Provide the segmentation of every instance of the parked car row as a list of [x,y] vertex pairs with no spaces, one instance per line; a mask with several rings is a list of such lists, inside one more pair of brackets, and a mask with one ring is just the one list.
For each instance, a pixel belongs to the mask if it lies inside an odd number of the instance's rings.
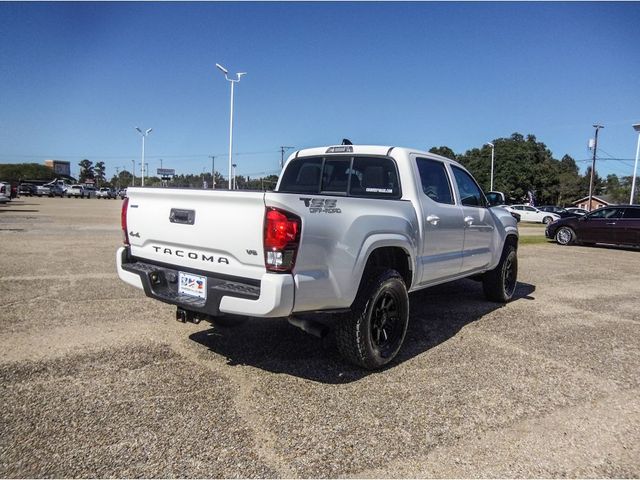
[[519,215],[522,222],[532,222],[549,224],[561,218],[559,214],[551,212],[539,210],[540,209],[527,205],[501,205],[501,207],[512,213],[516,213]]
[[[34,196],[42,197],[45,196],[51,197],[84,198],[92,198],[115,199],[118,197],[124,199],[126,195],[126,188],[118,190],[108,187],[102,187],[98,190],[93,187],[80,184],[74,184],[65,188],[58,184],[36,185],[26,182],[19,185],[16,190],[16,195],[29,197]],[[11,185],[7,183],[7,190]]]
[[583,215],[564,218],[548,225],[545,230],[545,236],[550,239],[554,239],[559,245],[568,245],[576,243],[587,245],[600,243],[640,247],[640,205],[618,205],[605,207]]

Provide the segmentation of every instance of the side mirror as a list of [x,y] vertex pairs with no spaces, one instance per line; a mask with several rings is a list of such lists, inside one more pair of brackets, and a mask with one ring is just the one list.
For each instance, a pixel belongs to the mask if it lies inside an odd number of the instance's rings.
[[506,204],[505,197],[503,193],[501,192],[492,191],[487,193],[486,194],[486,198],[489,206],[492,207],[494,206]]

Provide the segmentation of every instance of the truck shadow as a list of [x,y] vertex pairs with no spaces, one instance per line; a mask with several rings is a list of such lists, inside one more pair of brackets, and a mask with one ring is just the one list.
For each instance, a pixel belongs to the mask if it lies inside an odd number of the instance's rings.
[[[350,383],[376,372],[362,370],[342,360],[339,354],[332,334],[321,340],[306,333],[291,325],[284,319],[251,319],[232,327],[214,327],[194,333],[188,338],[227,358],[228,365],[248,365],[271,372],[291,375],[322,383],[335,384]],[[410,323],[404,344],[398,356],[386,369],[392,369],[402,363],[433,348],[455,336],[463,327],[480,319],[489,313],[503,307],[503,305],[490,302],[484,298],[481,283],[470,280],[460,280],[410,294],[411,310]],[[534,300],[530,295],[535,291],[535,285],[519,282],[512,302]]]

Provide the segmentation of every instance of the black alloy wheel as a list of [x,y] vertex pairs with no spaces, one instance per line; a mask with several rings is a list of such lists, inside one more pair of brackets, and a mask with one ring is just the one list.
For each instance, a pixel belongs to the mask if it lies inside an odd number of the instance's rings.
[[401,301],[397,292],[390,290],[385,290],[377,299],[372,309],[370,325],[370,336],[372,344],[382,358],[387,358],[396,352],[399,339],[403,336],[402,322],[400,319],[399,305]]

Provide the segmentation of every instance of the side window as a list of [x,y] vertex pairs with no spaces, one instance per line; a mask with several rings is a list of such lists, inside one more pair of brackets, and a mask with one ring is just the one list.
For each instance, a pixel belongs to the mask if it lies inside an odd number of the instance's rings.
[[431,199],[439,203],[454,204],[451,188],[445,166],[442,162],[435,160],[423,158],[417,158],[416,160],[421,181],[423,192]]
[[350,196],[384,197],[397,198],[401,195],[395,163],[391,159],[376,157],[354,157],[352,169],[347,172],[350,176]]
[[534,212],[537,210],[534,208],[529,206],[525,206],[524,209],[527,211]]
[[622,218],[629,219],[640,219],[640,208],[626,208],[625,210],[624,217]]
[[602,219],[617,218],[621,217],[621,209],[617,208],[603,208],[605,209],[598,210],[590,214],[588,218],[597,219]]
[[322,166],[322,158],[316,157],[305,158],[297,159],[290,162],[285,171],[280,186],[279,191],[287,193],[317,193],[320,185],[320,177]]
[[466,206],[485,207],[486,205],[486,200],[481,190],[473,178],[465,171],[452,165],[452,168],[458,189],[460,193],[462,205]]

